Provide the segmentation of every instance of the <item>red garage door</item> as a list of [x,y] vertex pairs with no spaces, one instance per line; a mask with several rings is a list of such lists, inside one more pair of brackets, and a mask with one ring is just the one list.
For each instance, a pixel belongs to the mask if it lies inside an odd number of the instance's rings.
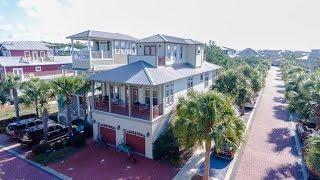
[[115,128],[111,126],[107,125],[101,125],[100,128],[100,132],[101,138],[107,142],[107,143],[112,145],[116,145],[116,135]]
[[144,155],[145,153],[145,136],[142,134],[137,132],[131,131],[126,130],[125,139],[126,137],[126,144],[134,148],[136,152]]

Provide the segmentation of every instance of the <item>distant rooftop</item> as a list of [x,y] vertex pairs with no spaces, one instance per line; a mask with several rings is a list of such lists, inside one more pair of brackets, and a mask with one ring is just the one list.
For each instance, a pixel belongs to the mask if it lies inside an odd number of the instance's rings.
[[99,31],[92,30],[88,30],[86,31],[72,35],[67,37],[69,39],[83,40],[87,40],[89,38],[107,39],[121,40],[132,41],[137,41],[137,39],[131,36],[123,34],[118,33],[114,33]]
[[170,43],[187,44],[204,44],[200,42],[195,40],[190,39],[186,39],[172,36],[164,35],[157,34],[140,40],[138,40],[138,42],[145,43],[155,43],[153,42],[159,43],[164,42],[162,43],[168,42],[166,43]]
[[54,56],[52,61],[36,61],[28,60],[22,57],[0,57],[0,66],[5,67],[25,66],[27,66],[43,65],[60,64],[71,64],[72,62],[72,57],[70,56]]
[[1,43],[0,46],[7,50],[42,50],[49,51],[49,49],[46,45],[46,44],[39,41],[8,41]]

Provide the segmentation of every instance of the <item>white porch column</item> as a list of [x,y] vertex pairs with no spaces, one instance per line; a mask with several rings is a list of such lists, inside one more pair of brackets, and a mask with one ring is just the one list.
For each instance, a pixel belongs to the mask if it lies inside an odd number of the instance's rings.
[[92,56],[91,49],[92,51],[91,45],[91,41],[92,40],[88,39],[88,46],[89,56],[89,60],[93,59],[92,58]]
[[107,83],[107,90],[108,100],[109,108],[109,112],[111,112],[111,98],[110,87],[110,83]]
[[129,117],[131,117],[131,92],[130,85],[128,85],[128,103],[129,113]]
[[150,120],[154,119],[153,118],[153,90],[154,89],[150,88]]

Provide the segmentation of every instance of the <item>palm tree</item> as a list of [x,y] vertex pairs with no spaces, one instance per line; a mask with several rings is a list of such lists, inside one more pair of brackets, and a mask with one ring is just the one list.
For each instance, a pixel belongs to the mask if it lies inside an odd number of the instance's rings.
[[38,88],[39,96],[38,96],[40,107],[42,111],[42,119],[44,127],[44,141],[47,142],[48,138],[48,124],[49,114],[48,109],[49,103],[50,101],[55,99],[55,92],[52,86],[52,84],[53,83],[42,80],[39,80],[39,84]]
[[2,86],[4,90],[6,90],[10,91],[13,98],[14,106],[15,108],[16,120],[20,120],[19,111],[20,113],[19,107],[18,90],[20,88],[21,82],[21,78],[19,76],[13,75],[7,75],[4,79],[4,80],[0,82],[0,86]]
[[67,109],[67,119],[66,117],[68,128],[68,136],[71,137],[72,135],[71,113],[71,110],[72,96],[78,92],[83,86],[83,80],[80,78],[76,76],[68,77],[64,76],[62,77],[57,79],[53,81],[54,88],[56,92],[57,96],[58,95],[64,96],[66,109]]
[[317,135],[310,137],[307,142],[307,148],[306,159],[306,163],[310,170],[317,175],[320,176],[320,136],[318,133]]
[[21,86],[23,90],[23,94],[22,97],[26,100],[22,102],[28,106],[29,106],[34,103],[36,112],[36,117],[39,117],[39,97],[40,93],[39,91],[40,81],[38,78],[34,78],[27,81],[23,82]]
[[217,151],[221,151],[227,143],[235,151],[239,146],[244,137],[244,123],[238,118],[232,105],[227,97],[220,93],[215,91],[211,91],[203,94],[191,94],[187,99],[181,98],[177,107],[177,113],[174,124],[174,128],[180,141],[185,147],[190,148],[196,145],[201,145],[205,144],[205,166],[204,179],[207,180],[209,176],[210,155],[212,143]]
[[90,91],[91,87],[91,83],[88,81],[84,80],[80,83],[82,84],[81,88],[77,91],[77,94],[79,94],[83,95],[83,104],[84,116],[84,120],[86,124],[88,121],[87,103],[87,93]]
[[251,83],[247,80],[243,78],[244,79],[241,79],[238,85],[237,89],[238,91],[236,95],[235,102],[240,109],[240,114],[241,116],[244,115],[245,111],[245,104],[248,103],[252,103],[253,96],[253,92],[251,88]]

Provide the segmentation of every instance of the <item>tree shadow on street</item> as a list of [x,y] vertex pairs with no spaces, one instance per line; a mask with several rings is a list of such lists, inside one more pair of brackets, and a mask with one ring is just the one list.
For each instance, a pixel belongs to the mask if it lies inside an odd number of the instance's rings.
[[274,117],[278,120],[289,121],[288,118],[288,114],[286,110],[284,105],[276,105],[278,106],[274,106],[273,109],[274,113]]
[[275,128],[277,129],[273,129],[271,133],[269,133],[268,142],[274,144],[275,146],[273,149],[274,152],[279,153],[286,149],[286,148],[290,148],[290,153],[295,156],[298,156],[298,153],[295,147],[295,143],[294,134],[291,134],[289,128]]
[[289,179],[299,179],[297,172],[297,169],[300,168],[300,165],[296,164],[285,164],[287,165],[282,165],[276,168],[277,169],[272,168],[269,170],[268,170],[267,174],[264,178],[264,180],[272,180]]
[[281,97],[273,97],[273,101],[275,102],[284,104],[286,102],[285,98]]

